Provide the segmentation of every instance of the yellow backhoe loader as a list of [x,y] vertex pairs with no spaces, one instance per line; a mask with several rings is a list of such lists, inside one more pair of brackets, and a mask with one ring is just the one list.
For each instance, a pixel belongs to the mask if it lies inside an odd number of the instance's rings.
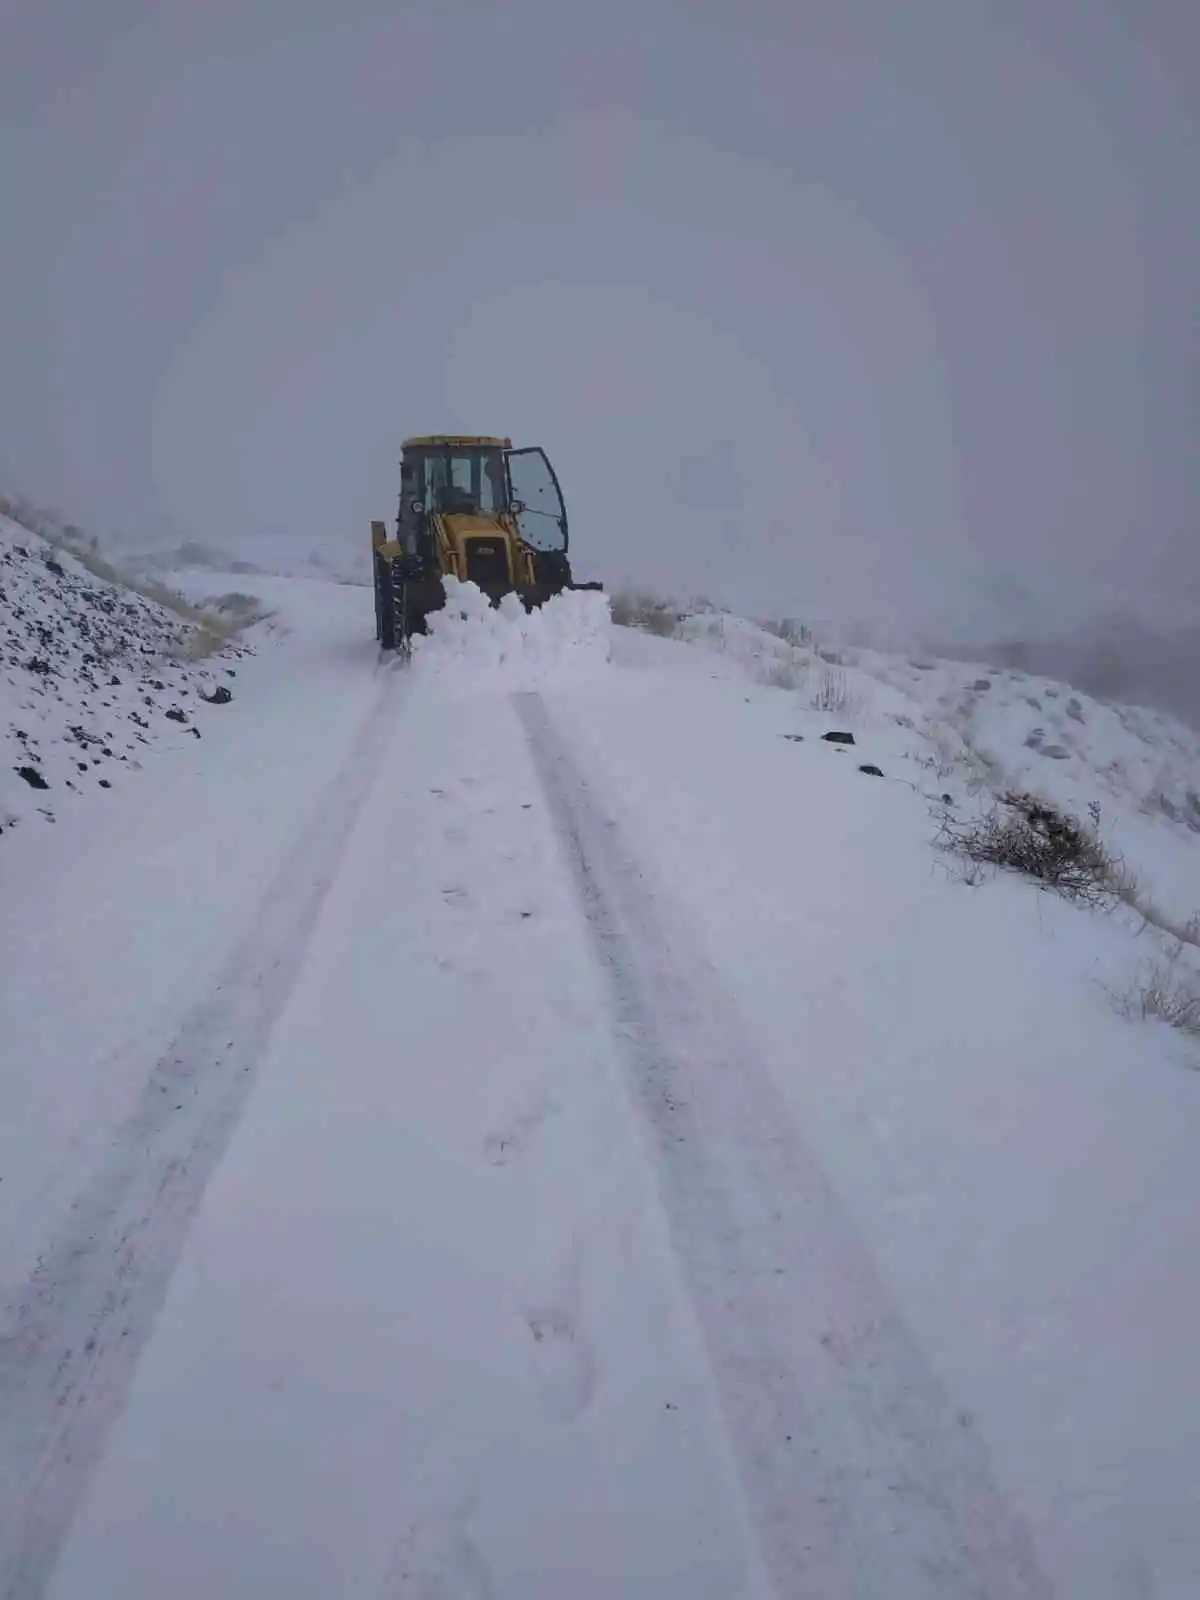
[[377,637],[383,649],[407,648],[413,634],[425,632],[427,616],[445,605],[444,577],[450,576],[476,584],[495,605],[506,594],[516,594],[529,610],[566,589],[601,590],[600,583],[574,583],[569,565],[567,517],[558,479],[542,448],[514,449],[509,438],[484,436],[424,436],[405,439],[402,447],[400,503],[393,537],[384,522],[371,522]]

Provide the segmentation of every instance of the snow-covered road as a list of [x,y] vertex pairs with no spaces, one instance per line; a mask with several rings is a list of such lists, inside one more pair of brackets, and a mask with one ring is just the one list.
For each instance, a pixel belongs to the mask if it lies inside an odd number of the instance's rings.
[[[931,869],[927,807],[913,787],[867,777],[782,695],[708,671],[702,654],[630,637],[612,667],[494,687],[378,667],[361,633],[361,592],[281,581],[273,597],[295,629],[261,657],[227,727],[66,850],[16,864],[5,887],[27,891],[20,924],[7,925],[2,998],[22,1040],[6,1184],[0,1534],[6,1596],[105,1596],[660,1597],[1181,1596],[1200,1578],[1191,1491],[1200,1463],[1195,1283],[1194,1075],[1181,1072],[1158,1036],[1116,1022],[1093,981],[1119,958],[1120,932],[1006,883],[975,896]],[[862,757],[895,769],[907,734],[870,728]]]

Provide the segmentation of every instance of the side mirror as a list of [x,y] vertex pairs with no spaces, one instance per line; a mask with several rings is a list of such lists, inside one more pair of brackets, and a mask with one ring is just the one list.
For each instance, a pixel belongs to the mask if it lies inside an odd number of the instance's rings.
[[524,513],[526,509],[525,502],[515,499],[510,504],[510,509],[513,515],[518,516]]

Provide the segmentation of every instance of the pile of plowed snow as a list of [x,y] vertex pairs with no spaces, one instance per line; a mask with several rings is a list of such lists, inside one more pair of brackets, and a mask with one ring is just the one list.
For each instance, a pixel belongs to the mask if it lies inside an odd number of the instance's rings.
[[515,595],[507,595],[494,607],[476,584],[446,578],[446,607],[429,616],[429,632],[413,639],[413,666],[418,678],[446,688],[466,691],[531,688],[587,678],[606,668],[611,656],[611,614],[607,595],[594,591],[565,591],[530,613]]

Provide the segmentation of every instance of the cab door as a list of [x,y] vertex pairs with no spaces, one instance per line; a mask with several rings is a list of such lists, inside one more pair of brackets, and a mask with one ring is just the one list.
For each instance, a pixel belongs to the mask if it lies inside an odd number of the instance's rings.
[[505,463],[509,505],[523,541],[538,552],[566,552],[568,538],[567,517],[559,483],[545,452],[539,447],[505,451]]

